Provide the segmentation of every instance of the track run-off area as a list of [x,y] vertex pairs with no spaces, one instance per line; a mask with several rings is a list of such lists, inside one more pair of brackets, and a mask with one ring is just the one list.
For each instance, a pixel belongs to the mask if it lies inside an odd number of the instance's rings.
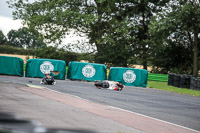
[[[194,133],[200,131],[200,97],[197,97],[169,92],[150,88],[131,87],[127,85],[124,90],[120,91],[106,90],[98,89],[95,87],[93,82],[75,81],[67,80],[56,80],[57,84],[55,85],[40,85],[41,78],[31,78],[11,76],[0,76],[0,111],[15,112],[27,118],[38,120],[44,125],[50,127],[54,125],[57,127],[64,128],[78,128],[91,129],[100,132],[122,132],[126,133],[133,132],[139,132],[156,133],[154,132],[171,133]],[[22,108],[13,107],[15,101],[19,105],[15,105]],[[7,104],[1,100],[6,100],[11,102]],[[50,120],[49,116],[53,114],[55,116]],[[56,118],[55,114],[59,114]],[[26,109],[26,106],[31,106]],[[9,88],[14,92],[8,90]],[[4,88],[7,88],[7,92]]]

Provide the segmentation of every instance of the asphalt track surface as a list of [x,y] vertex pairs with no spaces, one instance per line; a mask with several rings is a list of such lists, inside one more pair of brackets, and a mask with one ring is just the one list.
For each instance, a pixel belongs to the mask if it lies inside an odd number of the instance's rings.
[[[145,115],[151,117],[169,122],[199,131],[200,131],[200,98],[198,97],[191,96],[173,93],[155,89],[147,88],[131,87],[127,87],[122,91],[103,90],[95,88],[93,82],[85,82],[65,80],[56,80],[57,82],[56,86],[46,85],[40,85],[51,89],[57,91],[82,98],[94,102],[106,105],[110,105],[119,108],[130,111]],[[0,81],[5,81],[18,83],[23,84],[28,84],[39,85],[41,79],[35,78],[29,78],[9,76],[0,76]]]

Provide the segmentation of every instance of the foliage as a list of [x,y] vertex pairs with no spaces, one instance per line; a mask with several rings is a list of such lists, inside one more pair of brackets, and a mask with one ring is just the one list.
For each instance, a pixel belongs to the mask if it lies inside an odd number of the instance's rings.
[[199,40],[198,34],[200,33],[200,5],[198,2],[192,1],[181,0],[176,2],[172,2],[168,4],[168,8],[157,16],[151,23],[150,28],[150,33],[152,33],[152,41],[154,44],[154,49],[155,49],[152,53],[152,64],[162,68],[167,72],[172,72],[176,71],[176,73],[186,73],[191,74],[193,69],[193,75],[196,76],[198,75],[198,49],[200,49]]
[[[61,49],[62,50],[57,50],[56,47],[51,47],[53,46],[47,47],[36,49],[27,49],[21,48],[5,45],[0,45],[0,53],[12,54],[27,55],[32,55],[36,57],[36,58],[40,58],[53,59],[62,60],[66,61],[67,66],[68,65],[69,61],[79,61],[78,58],[78,57],[82,55],[81,54],[70,52],[65,51]],[[86,58],[89,56],[85,56]]]
[[94,60],[95,54],[81,53],[76,53],[77,55],[77,59],[78,61],[85,60],[91,62],[95,61]]
[[26,50],[22,48],[10,46],[8,45],[0,45],[0,53],[11,54],[27,55],[31,55],[35,56],[35,51],[37,50],[31,49],[26,49]]
[[[190,49],[181,43],[175,42],[170,41],[172,40],[167,40],[159,50],[157,49],[155,49],[151,57],[152,57],[151,63],[153,64],[154,68],[152,71],[154,73],[169,73],[167,72],[176,73],[180,73],[191,74],[192,72],[192,49]],[[185,44],[187,44],[186,42]]]
[[43,37],[47,39],[51,42],[56,42],[56,40],[60,41],[64,36],[66,32],[70,31],[70,29],[76,29],[78,32],[87,34],[90,44],[95,44],[97,49],[97,53],[95,58],[96,62],[103,63],[107,62],[111,63],[116,66],[127,66],[128,59],[132,56],[136,56],[141,59],[145,69],[147,66],[147,62],[150,42],[149,44],[148,40],[150,39],[148,33],[148,26],[150,21],[153,14],[159,11],[161,7],[165,5],[169,0],[161,0],[139,1],[135,0],[131,1],[127,0],[98,0],[90,1],[92,0],[80,1],[64,0],[52,1],[50,0],[35,2],[31,4],[20,0],[16,2],[10,3],[11,6],[17,9],[14,13],[15,18],[23,19],[26,24],[31,28],[33,27],[39,31],[45,31]]
[[37,31],[33,30],[31,31],[24,27],[22,28],[21,28],[17,30],[13,30],[9,31],[9,32],[7,36],[8,36],[8,45],[22,48],[35,48],[44,47],[45,45],[45,44]]
[[71,52],[67,52],[61,49],[62,50],[57,50],[56,47],[51,46],[49,47],[41,48],[37,50],[37,57],[42,58],[51,59],[64,60],[66,63],[67,66],[70,61],[74,61],[77,60],[77,56],[79,56],[75,53]]
[[[89,41],[87,42],[91,45],[95,45],[97,51],[93,50],[95,62],[102,63],[110,63],[115,66],[127,66],[128,63],[141,63],[146,70],[148,63],[153,66],[157,71],[164,73],[172,72],[185,73],[190,73],[193,71],[193,75],[197,75],[198,71],[198,51],[199,47],[200,14],[199,1],[194,1],[182,0],[178,1],[166,0],[118,0],[87,0],[83,1],[79,0],[76,1],[72,0],[46,0],[36,1],[32,3],[28,3],[24,0],[16,0],[14,1],[9,1],[11,7],[17,10],[13,13],[15,18],[24,20],[24,24],[28,26],[29,29],[39,31],[48,42],[60,44],[62,39],[68,33],[73,30],[81,35],[83,34],[87,36]],[[80,48],[83,45],[77,44]]]
[[7,41],[6,37],[5,36],[2,31],[1,29],[0,32],[0,45],[2,45],[6,43]]

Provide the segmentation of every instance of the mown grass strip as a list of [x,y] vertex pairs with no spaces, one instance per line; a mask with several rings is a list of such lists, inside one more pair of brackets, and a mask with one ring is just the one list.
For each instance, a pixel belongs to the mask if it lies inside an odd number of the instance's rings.
[[148,81],[148,86],[146,87],[151,88],[152,88],[164,90],[177,93],[190,95],[195,96],[200,96],[200,91],[194,90],[183,88],[179,88],[171,86],[169,86],[168,87],[167,82],[160,82],[152,81]]

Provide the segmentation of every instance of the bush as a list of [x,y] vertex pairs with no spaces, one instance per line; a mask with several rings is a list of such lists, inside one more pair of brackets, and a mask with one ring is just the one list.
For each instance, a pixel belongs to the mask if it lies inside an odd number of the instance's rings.
[[71,60],[72,61],[89,60],[87,61],[92,62],[94,59],[94,54],[78,53],[77,53],[66,51],[62,49],[58,50],[57,48],[52,46],[43,48],[35,49],[27,49],[19,48],[11,46],[5,45],[0,45],[0,53],[12,54],[27,55],[32,55],[36,57],[37,58],[51,59],[64,60],[68,66],[68,64]]
[[56,47],[49,46],[51,47],[42,48],[37,50],[37,52],[36,56],[39,58],[54,59],[60,60],[64,60],[66,62],[67,66],[70,61],[74,61],[77,60],[77,55],[78,57],[77,53],[69,52],[62,50],[57,50]]
[[7,45],[0,45],[0,53],[11,54],[27,55],[31,55],[35,56],[37,50],[35,49],[27,49],[19,48]]

